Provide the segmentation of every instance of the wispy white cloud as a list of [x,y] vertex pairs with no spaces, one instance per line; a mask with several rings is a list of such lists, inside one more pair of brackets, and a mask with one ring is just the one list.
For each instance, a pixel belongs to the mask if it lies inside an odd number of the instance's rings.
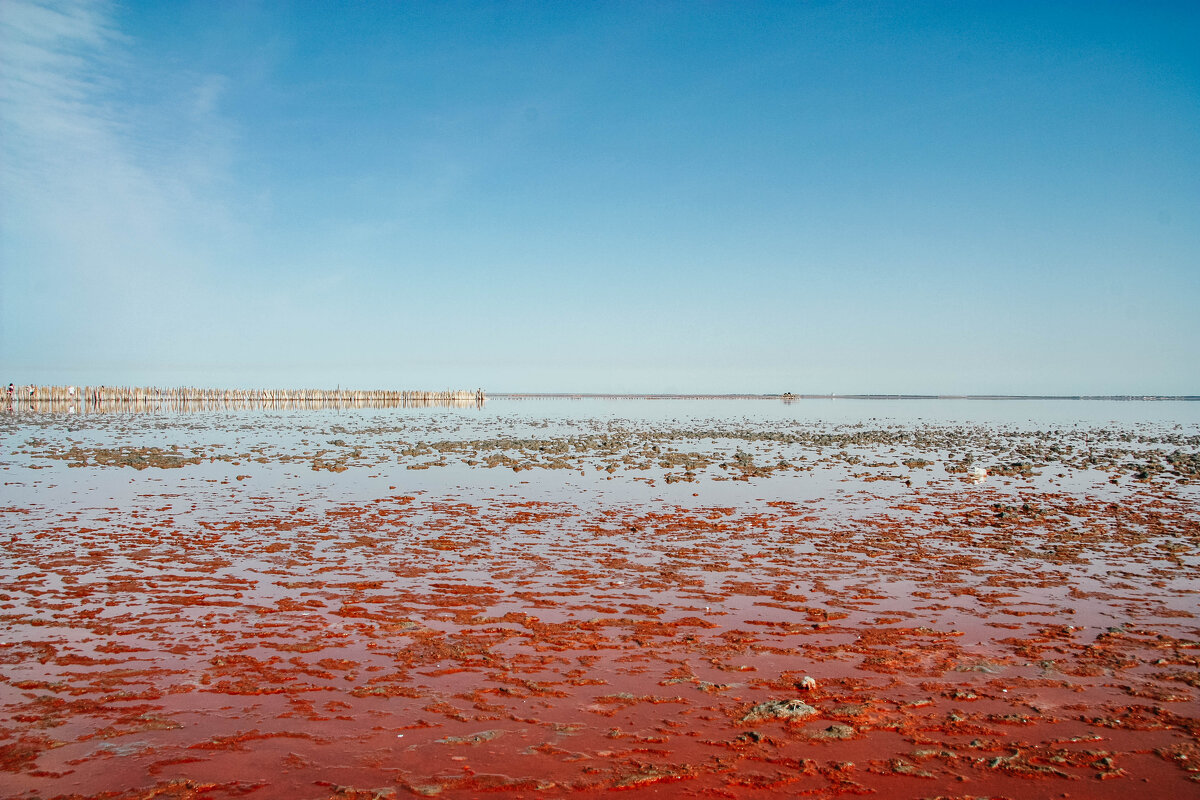
[[[173,333],[182,307],[212,305],[207,266],[237,227],[215,190],[228,168],[228,123],[221,117],[220,102],[227,80],[221,75],[195,76],[192,90],[170,105],[133,103],[128,80],[135,72],[134,43],[116,27],[114,6],[103,0],[74,0],[52,3],[35,0],[6,0],[0,4],[0,114],[2,137],[0,232],[3,244],[0,285],[4,321],[2,358],[6,365],[131,360],[150,364],[179,344]],[[105,336],[95,336],[98,322]]]
[[113,90],[112,76],[122,52],[123,39],[108,23],[104,5],[88,1],[50,5],[32,0],[13,0],[0,5],[0,107],[5,125],[3,175],[6,189],[27,203],[63,195],[57,190],[81,183],[80,168],[90,171],[101,165],[113,172],[120,126],[118,110],[104,100]]
[[48,379],[100,380],[148,380],[177,368],[194,380],[217,380],[218,365],[253,376],[264,362],[295,360],[302,351],[311,360],[339,360],[343,353],[329,344],[329,330],[344,330],[358,319],[345,297],[344,275],[352,271],[333,243],[300,256],[307,261],[289,270],[293,247],[272,242],[254,223],[274,212],[254,206],[263,191],[240,180],[235,166],[238,126],[222,110],[232,78],[179,63],[157,64],[118,26],[120,8],[104,0],[0,0],[0,148],[0,369],[26,375],[45,367]]

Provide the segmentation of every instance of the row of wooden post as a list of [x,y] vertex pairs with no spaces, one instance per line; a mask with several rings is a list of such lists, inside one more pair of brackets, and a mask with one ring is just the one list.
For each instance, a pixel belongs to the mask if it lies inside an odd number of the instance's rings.
[[260,409],[385,408],[423,407],[433,406],[450,407],[482,406],[487,399],[483,390],[448,390],[444,391],[308,389],[298,390],[242,389],[218,389],[191,387],[65,386],[25,386],[14,387],[12,394],[4,393],[9,408],[64,413],[110,411],[188,411]]

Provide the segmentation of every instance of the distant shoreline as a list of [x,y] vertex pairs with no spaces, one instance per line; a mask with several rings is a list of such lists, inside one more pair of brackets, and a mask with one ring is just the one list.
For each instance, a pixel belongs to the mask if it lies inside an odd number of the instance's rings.
[[656,393],[508,393],[494,392],[487,395],[489,399],[637,399],[660,400],[709,399],[753,399],[794,401],[805,400],[1036,400],[1151,401],[1200,401],[1200,396],[1132,395],[1012,395],[908,394],[682,394]]

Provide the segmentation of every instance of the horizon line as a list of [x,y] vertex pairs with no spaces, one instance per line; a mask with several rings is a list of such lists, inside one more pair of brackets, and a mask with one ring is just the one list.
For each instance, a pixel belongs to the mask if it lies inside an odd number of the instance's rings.
[[[763,399],[788,401],[842,399],[857,400],[1083,400],[1106,401],[1200,401],[1200,395],[1176,395],[1145,393],[1107,394],[1022,394],[910,393],[880,392],[876,393],[708,392],[526,392],[449,389],[435,390],[408,390],[380,388],[368,389],[344,388],[339,385],[333,389],[264,388],[225,388],[190,386],[135,386],[121,385],[79,386],[81,391],[89,389],[121,394],[131,392],[164,393],[195,392],[203,395],[232,393],[263,394],[285,394],[302,393],[341,394],[470,395],[475,398],[540,399]],[[66,389],[72,385],[11,384],[15,390],[10,400],[26,400],[23,390],[30,389],[37,393],[27,399],[46,399],[45,394],[66,396]]]
[[490,398],[523,399],[764,399],[793,400],[842,399],[887,400],[1101,400],[1118,401],[1200,401],[1200,395],[1113,394],[1107,395],[1025,394],[1018,395],[996,394],[920,394],[898,393],[814,393],[799,394],[787,392],[781,393],[667,393],[539,392],[484,392]]

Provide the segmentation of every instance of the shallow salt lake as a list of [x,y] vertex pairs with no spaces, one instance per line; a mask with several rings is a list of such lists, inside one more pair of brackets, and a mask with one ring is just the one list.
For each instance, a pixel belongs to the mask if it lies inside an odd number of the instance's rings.
[[[588,796],[623,788],[659,797],[930,796],[1183,796],[1196,791],[1200,582],[1200,403],[1075,401],[643,400],[498,399],[476,408],[4,416],[0,421],[0,783],[9,797],[363,797]],[[980,484],[966,479],[976,465],[992,473]]]
[[874,420],[908,425],[923,422],[939,424],[1023,424],[1050,426],[1125,424],[1200,425],[1200,401],[1146,401],[1047,399],[893,399],[811,398],[793,400],[738,398],[626,398],[504,397],[489,400],[482,412],[500,415],[513,413],[535,419],[558,417],[577,420],[621,418],[657,421],[678,420],[744,419],[762,423],[795,421],[834,424],[856,424]]

